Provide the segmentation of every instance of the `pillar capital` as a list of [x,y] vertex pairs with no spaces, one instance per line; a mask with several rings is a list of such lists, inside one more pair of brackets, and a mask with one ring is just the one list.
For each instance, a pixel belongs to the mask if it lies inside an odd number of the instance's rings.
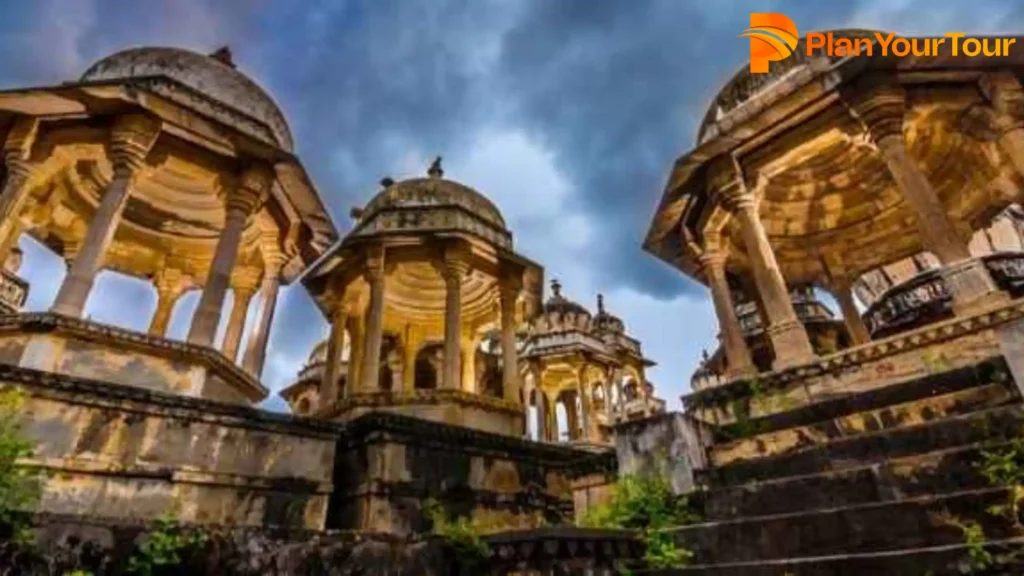
[[446,250],[439,267],[439,271],[447,284],[460,281],[468,274],[470,267],[468,260],[461,250]]
[[734,214],[740,211],[756,208],[756,196],[747,186],[743,176],[742,168],[733,156],[727,154],[718,156],[709,163],[707,171],[707,186],[710,192],[720,198],[725,209]]
[[375,249],[366,255],[363,270],[363,276],[366,281],[371,283],[382,279],[385,274],[385,254],[383,248]]
[[727,256],[725,252],[719,249],[707,249],[699,255],[699,262],[703,270],[714,273],[723,272],[727,260]]
[[906,93],[896,78],[872,78],[870,82],[861,82],[841,92],[841,97],[853,116],[863,124],[871,139],[876,143],[888,137],[897,136],[902,142],[903,136],[903,124],[906,107]]
[[3,144],[3,156],[9,172],[12,165],[27,164],[31,149],[38,136],[39,121],[35,117],[19,116],[8,131]]
[[269,196],[274,178],[274,172],[269,166],[259,163],[254,163],[239,174],[236,181],[225,186],[225,205],[229,211],[236,210],[247,216],[254,214],[263,204]]
[[116,177],[130,177],[143,165],[145,159],[160,133],[163,124],[158,120],[144,114],[131,114],[118,117],[115,121],[111,132],[110,155]]
[[1001,120],[1005,127],[1021,127],[1024,123],[1024,89],[1015,74],[1007,71],[1001,71],[982,76],[979,82],[979,88]]

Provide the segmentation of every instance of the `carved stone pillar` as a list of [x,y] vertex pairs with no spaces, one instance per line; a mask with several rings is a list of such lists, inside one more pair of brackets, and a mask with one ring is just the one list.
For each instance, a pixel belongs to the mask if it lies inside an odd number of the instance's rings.
[[237,284],[234,289],[232,309],[229,315],[228,322],[225,332],[222,347],[222,352],[225,357],[234,362],[237,356],[240,345],[250,303],[256,291],[256,284]]
[[986,140],[995,140],[1020,174],[1024,176],[1024,89],[1014,73],[1007,71],[1003,71],[983,76],[979,83],[979,88],[990,105],[981,104],[970,108],[965,116],[965,132]]
[[273,322],[280,283],[280,272],[285,259],[282,255],[277,254],[269,257],[265,265],[261,289],[260,288],[262,303],[260,315],[250,336],[242,363],[242,368],[258,378],[261,374],[264,366],[270,330]]
[[944,265],[942,273],[954,301],[954,308],[958,311],[973,309],[976,305],[1006,298],[1006,294],[999,291],[981,261],[971,258],[967,243],[947,214],[943,205],[927,178],[909,155],[904,141],[903,124],[905,109],[905,92],[895,80],[891,83],[863,87],[844,97],[853,111],[862,121],[908,206],[914,214],[923,247],[934,254]]
[[362,380],[363,358],[365,346],[365,313],[357,313],[354,309],[348,320],[348,332],[351,338],[350,353],[346,376],[347,396],[362,391]]
[[338,384],[348,322],[348,313],[344,304],[339,304],[332,313],[331,326],[320,388],[320,410],[327,410],[340,398]]
[[752,269],[754,280],[765,311],[765,332],[771,344],[775,356],[773,365],[776,369],[788,367],[809,361],[815,356],[804,326],[797,318],[790,295],[765,231],[759,217],[757,199],[744,183],[739,168],[730,157],[719,157],[712,166],[708,184],[716,190],[726,208],[730,211],[740,227],[744,244]]
[[725,273],[725,255],[719,251],[704,251],[701,257],[701,264],[710,289],[715,310],[719,323],[727,365],[726,377],[730,378],[753,374],[756,370],[741,328],[735,309]]
[[614,383],[617,399],[615,412],[624,412],[625,406],[627,401],[625,393],[623,374],[621,370],[616,370],[614,374]]
[[547,402],[547,398],[543,391],[542,383],[538,382],[534,388],[534,393],[537,406],[536,417],[537,440],[543,442],[548,440],[548,428],[547,424],[548,420],[547,414],[548,410]]
[[553,394],[545,394],[546,404],[546,429],[547,433],[546,438],[548,442],[556,442],[560,441],[560,432],[557,420],[557,395]]
[[385,286],[384,255],[382,250],[368,258],[366,265],[365,279],[369,286],[369,303],[367,307],[365,320],[366,332],[363,351],[361,375],[361,390],[365,392],[376,391],[379,384],[380,355],[383,333],[384,290]]
[[580,440],[586,441],[590,441],[590,399],[589,386],[586,381],[586,373],[587,367],[583,366],[577,370],[577,393],[579,397],[579,409],[580,413],[579,424],[581,432]]
[[516,345],[516,332],[515,307],[520,288],[521,279],[516,276],[503,278],[499,285],[499,293],[501,312],[501,338],[503,371],[502,375],[503,389],[503,396],[506,401],[516,403],[520,402],[521,388],[518,366],[518,353]]
[[843,316],[845,325],[854,345],[861,345],[870,341],[870,335],[861,315],[855,304],[852,289],[850,283],[844,279],[839,280],[833,280],[832,292]]
[[97,274],[101,269],[105,255],[113,239],[135,179],[160,131],[160,123],[145,116],[133,115],[118,118],[113,130],[110,155],[114,170],[112,180],[104,193],[87,229],[83,243],[57,294],[52,311],[64,315],[77,317],[81,316]]
[[226,201],[225,222],[216,246],[215,253],[187,339],[191,343],[208,346],[213,343],[220,321],[223,304],[237,257],[242,233],[248,218],[258,210],[269,191],[273,176],[272,170],[261,165],[245,171],[237,188],[228,191]]
[[477,343],[475,339],[472,335],[468,335],[460,339],[460,345],[461,389],[470,393],[479,393],[484,392],[477,386],[477,379],[475,361],[477,347]]
[[179,270],[172,268],[164,268],[154,279],[154,284],[157,294],[157,305],[151,321],[148,333],[154,336],[164,337],[172,314],[174,305],[185,290],[187,280]]
[[19,218],[28,194],[27,186],[32,170],[29,160],[31,149],[37,138],[39,121],[35,118],[27,117],[19,117],[14,123],[7,134],[3,147],[3,158],[6,174],[0,194],[0,262],[5,261],[12,247],[16,245],[22,229]]
[[460,372],[459,359],[459,343],[461,328],[461,288],[462,280],[468,271],[468,264],[461,255],[450,250],[445,256],[442,268],[442,274],[446,289],[444,349],[444,369],[443,388],[450,389],[458,389]]
[[402,389],[407,392],[415,391],[415,368],[417,355],[422,344],[422,337],[417,329],[411,325],[406,327],[403,343]]

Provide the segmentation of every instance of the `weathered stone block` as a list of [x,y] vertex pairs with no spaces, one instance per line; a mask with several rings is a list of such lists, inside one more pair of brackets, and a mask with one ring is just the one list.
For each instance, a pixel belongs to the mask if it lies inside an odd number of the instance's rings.
[[708,467],[706,448],[711,442],[710,430],[706,426],[691,416],[679,413],[670,413],[617,426],[615,430],[615,446],[621,475],[663,474],[669,477],[673,491],[678,494],[690,492],[696,487],[695,471]]

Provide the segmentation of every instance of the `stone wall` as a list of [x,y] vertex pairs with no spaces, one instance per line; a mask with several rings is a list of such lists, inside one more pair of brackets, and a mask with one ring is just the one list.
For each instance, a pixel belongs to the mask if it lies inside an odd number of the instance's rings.
[[378,413],[364,416],[350,424],[344,437],[339,441],[334,476],[335,489],[328,514],[327,526],[331,528],[371,530],[405,534],[426,530],[430,527],[422,509],[425,499],[435,498],[453,514],[473,518],[480,526],[491,529],[510,529],[571,522],[573,507],[570,477],[574,475],[574,468],[592,457],[592,453],[565,446],[546,444],[390,414]]
[[14,367],[0,364],[0,382],[21,387],[28,397],[22,412],[24,432],[36,443],[36,457],[22,464],[42,467],[49,472],[40,507],[43,512],[83,516],[115,516],[121,519],[152,519],[167,514],[188,522],[253,526],[282,525],[321,529],[331,488],[331,475],[337,431],[336,425],[304,420],[244,407]]
[[695,470],[707,468],[707,457],[705,449],[711,442],[711,434],[706,425],[690,416],[678,413],[670,413],[634,421],[617,426],[615,430],[615,445],[619,473],[623,475],[660,475],[668,478],[675,494],[691,492],[695,487]]

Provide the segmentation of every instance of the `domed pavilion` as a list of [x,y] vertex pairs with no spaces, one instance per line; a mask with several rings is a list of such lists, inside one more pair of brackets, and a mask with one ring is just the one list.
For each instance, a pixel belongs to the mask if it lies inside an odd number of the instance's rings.
[[[318,416],[346,420],[370,410],[384,410],[516,436],[522,433],[523,417],[518,370],[503,367],[518,366],[516,327],[539,308],[543,268],[513,251],[512,236],[496,206],[474,189],[443,177],[440,157],[431,166],[426,177],[397,181],[383,179],[380,190],[364,207],[354,210],[355,227],[306,274],[302,281],[332,325],[318,406]],[[350,341],[353,359],[343,379],[339,356]],[[500,358],[486,362],[500,348]]]
[[[576,442],[587,444],[606,444],[612,441],[612,426],[627,420],[645,418],[664,411],[664,401],[654,397],[654,387],[646,378],[646,369],[655,364],[643,355],[640,342],[628,335],[623,321],[606,309],[603,296],[598,294],[596,314],[562,294],[561,284],[555,279],[551,284],[551,294],[538,315],[530,319],[523,338],[524,397],[533,408],[536,419],[535,433],[538,440]],[[559,411],[564,416],[564,427],[559,421]]]
[[[91,65],[79,80],[57,86],[0,91],[0,127],[4,156],[3,189],[0,193],[0,261],[4,261],[25,232],[62,257],[69,267],[50,313],[8,318],[0,348],[4,362],[238,403],[259,402],[268,392],[259,382],[279,285],[291,282],[336,240],[336,230],[295,151],[285,116],[265,90],[236,68],[226,47],[208,56],[177,48],[144,47],[117,52]],[[109,270],[152,282],[159,299],[147,334],[139,334],[81,319],[99,272]],[[185,342],[169,342],[164,337],[176,300],[192,288],[202,293]],[[240,351],[248,305],[258,291],[263,305],[244,351]],[[227,323],[219,351],[214,341],[223,322]],[[222,315],[230,291],[233,305]]]
[[[644,249],[711,288],[727,364],[724,381],[757,372],[731,292],[744,285],[760,310],[771,351],[771,368],[776,370],[814,363],[818,356],[791,299],[791,291],[813,286],[831,292],[839,304],[852,344],[863,345],[873,339],[949,317],[963,317],[1010,301],[1013,278],[1024,272],[1020,251],[981,257],[970,248],[978,232],[991,227],[994,217],[1021,199],[1024,188],[1024,93],[1015,73],[1016,61],[960,55],[937,58],[881,56],[876,43],[874,57],[807,56],[802,41],[791,57],[774,64],[768,74],[751,74],[745,66],[714,98],[698,131],[696,147],[676,160],[645,241]],[[876,271],[913,258],[933,262],[929,276],[903,288],[891,284],[858,307],[854,290],[865,296],[864,281]],[[899,314],[920,312],[920,304],[946,293],[948,315],[928,313],[901,328],[867,326],[860,310],[867,305]],[[834,35],[861,38],[872,33],[859,30],[840,30]]]

